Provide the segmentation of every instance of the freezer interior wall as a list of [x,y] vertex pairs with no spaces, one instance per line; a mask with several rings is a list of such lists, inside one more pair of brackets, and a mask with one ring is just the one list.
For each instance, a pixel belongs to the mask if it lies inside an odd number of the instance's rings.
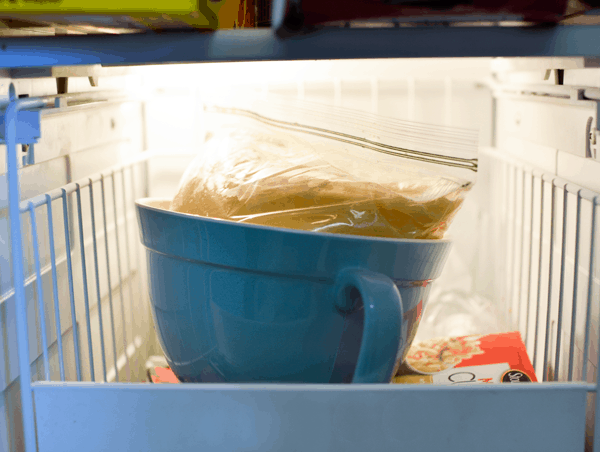
[[[112,248],[116,229],[131,242],[130,260],[122,253],[120,275],[111,270],[111,285],[109,289],[106,272],[97,274],[102,283],[98,297],[94,271],[87,275],[91,306],[91,324],[96,326],[99,309],[104,319],[110,318],[109,294],[114,300],[116,308],[115,350],[107,350],[107,365],[99,366],[98,340],[92,352],[96,366],[92,375],[84,326],[79,324],[82,378],[101,380],[108,369],[109,378],[144,380],[144,362],[148,355],[160,354],[145,296],[131,296],[132,292],[145,294],[144,257],[141,253],[132,199],[143,196],[173,196],[183,169],[204,144],[202,100],[207,92],[226,92],[232,85],[285,94],[405,120],[478,129],[481,149],[478,181],[448,233],[456,244],[444,273],[437,283],[430,303],[449,301],[445,317],[422,325],[421,338],[444,332],[453,333],[521,330],[532,358],[539,338],[546,338],[544,315],[559,297],[556,277],[548,295],[549,275],[557,275],[561,269],[549,267],[549,248],[561,250],[561,233],[568,237],[566,287],[573,283],[575,228],[570,219],[564,232],[559,220],[555,237],[550,238],[550,206],[541,206],[540,193],[545,189],[547,203],[553,188],[527,172],[532,168],[598,191],[599,161],[585,158],[585,120],[596,115],[594,107],[505,91],[504,86],[539,85],[568,92],[569,85],[600,87],[600,70],[573,65],[562,74],[561,87],[546,62],[507,68],[489,59],[318,61],[275,63],[231,63],[151,67],[107,72],[93,89],[86,78],[69,78],[69,91],[115,90],[127,93],[129,97],[86,107],[64,109],[42,117],[42,140],[35,146],[36,164],[22,170],[22,200],[89,176],[146,150],[175,154],[179,157],[152,158],[148,166],[107,179],[107,230]],[[0,146],[0,354],[0,450],[22,451],[18,369],[8,233],[5,148]],[[33,379],[45,379],[42,363],[30,218],[23,214],[23,226],[31,359]],[[66,380],[77,379],[65,262],[66,248],[63,228],[55,224],[61,327]],[[14,83],[18,94],[33,96],[57,94],[55,79],[12,79],[9,72],[0,74],[0,98],[7,96],[9,83]],[[595,381],[599,314],[595,303],[590,337],[591,349],[587,375],[581,375],[583,363],[575,359],[574,379]],[[580,256],[579,287],[583,292],[590,280],[594,299],[600,295],[599,274],[589,275],[589,237],[581,235],[581,250],[588,244],[587,256]],[[43,208],[36,216],[39,230],[44,292],[52,293]],[[92,224],[83,222],[83,246],[88,267],[94,269]],[[544,370],[543,356],[536,354],[537,378],[568,379],[564,368]],[[49,328],[47,338],[51,351],[51,379],[59,379],[55,328]],[[72,230],[71,251],[74,269],[81,268],[81,243],[78,229]],[[106,260],[102,220],[96,219],[99,261]],[[74,289],[80,312],[84,279],[80,275]],[[89,188],[81,189],[82,210],[90,213]],[[575,334],[575,354],[581,358],[584,337]],[[53,325],[54,313],[51,300],[46,300],[48,325]],[[95,210],[100,213],[99,184],[93,184]],[[583,203],[581,223],[590,222],[591,208]],[[473,309],[484,306],[479,323],[474,321]],[[555,219],[561,220],[563,203],[556,203]],[[570,336],[570,322],[565,320],[561,335]],[[575,304],[572,292],[565,297],[564,307]],[[556,308],[552,308],[550,328],[556,328]],[[61,216],[62,203],[54,202],[55,215]],[[576,203],[571,198],[566,209],[573,209]],[[77,204],[75,193],[68,202]],[[562,201],[562,190],[554,194]],[[543,300],[538,311],[535,300]]]

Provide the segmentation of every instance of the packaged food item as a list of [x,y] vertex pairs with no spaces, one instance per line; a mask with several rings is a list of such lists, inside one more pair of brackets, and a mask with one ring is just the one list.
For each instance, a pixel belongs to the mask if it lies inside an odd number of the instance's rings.
[[166,360],[163,356],[150,356],[146,362],[146,371],[149,383],[179,383],[178,379],[170,368]]
[[557,0],[550,2],[543,0],[497,0],[492,2],[484,0],[414,0],[408,1],[392,0],[351,0],[322,2],[318,0],[302,0],[302,14],[305,26],[309,26],[321,24],[330,24],[340,21],[365,21],[384,18],[436,18],[440,21],[446,21],[458,17],[463,19],[482,20],[482,16],[490,19],[496,16],[496,20],[507,17],[520,19],[533,22],[557,22],[565,16],[569,2],[565,0]]
[[201,0],[197,1],[181,0],[154,0],[143,3],[133,0],[127,0],[95,2],[80,0],[29,1],[18,0],[0,3],[0,25],[5,24],[7,28],[27,29],[33,27],[52,27],[76,33],[128,33],[149,30],[159,31],[176,30],[204,30],[208,31],[220,29],[255,28],[256,0]]
[[308,105],[289,99],[282,105],[271,99],[267,102],[256,101],[248,108],[211,106],[210,113],[230,118],[229,124],[216,126],[202,152],[196,157],[182,177],[178,191],[170,206],[174,211],[240,222],[310,231],[394,238],[441,239],[474,181],[477,168],[477,135],[470,131],[442,128],[383,118],[321,105]]
[[167,367],[155,367],[152,374],[151,379],[151,383],[179,383],[179,381],[171,369]]
[[413,344],[404,363],[394,378],[392,383],[403,383],[414,384],[418,383],[450,385],[458,384],[506,383],[537,382],[534,370],[519,332],[432,339]]

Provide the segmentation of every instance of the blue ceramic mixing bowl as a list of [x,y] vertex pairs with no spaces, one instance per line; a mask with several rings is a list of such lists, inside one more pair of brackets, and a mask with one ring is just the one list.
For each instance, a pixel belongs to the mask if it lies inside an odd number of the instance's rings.
[[445,240],[410,240],[386,239],[308,232],[224,221],[168,211],[169,200],[141,199],[136,204],[142,242],[146,249],[152,311],[161,346],[172,369],[181,380],[197,382],[389,382],[411,343],[430,289],[430,281],[439,276],[450,249],[450,242]]

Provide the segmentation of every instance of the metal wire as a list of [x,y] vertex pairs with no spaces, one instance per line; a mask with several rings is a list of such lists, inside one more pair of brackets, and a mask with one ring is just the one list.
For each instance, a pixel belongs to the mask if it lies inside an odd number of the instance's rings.
[[571,323],[570,337],[569,354],[568,379],[571,382],[573,378],[573,370],[575,350],[575,335],[577,315],[577,298],[579,274],[580,241],[581,221],[581,198],[578,191],[577,196],[576,219],[574,269],[573,298],[572,304]]
[[81,189],[77,183],[76,190],[78,213],[78,218],[80,241],[79,239],[80,245],[82,273],[82,279],[84,295],[85,312],[88,344],[89,362],[90,367],[91,381],[95,381],[94,360],[92,342],[91,325],[89,303],[89,298],[87,280],[87,273],[85,255],[85,247],[82,212],[81,195]]
[[[145,292],[142,281],[142,277],[141,266],[139,256],[139,245],[137,246],[134,245],[134,260],[137,271],[137,275],[138,285],[140,297],[144,300],[143,295]],[[137,184],[136,185],[134,166],[133,164],[130,168],[131,172],[131,205],[134,205],[135,200],[135,196]],[[144,341],[144,356],[148,356],[148,346],[147,341]]]
[[35,208],[30,204],[30,215],[33,247],[35,264],[37,297],[39,313],[41,339],[42,343],[42,351],[44,367],[44,373],[46,381],[50,380],[50,370],[48,353],[47,334],[45,315],[45,306],[43,294],[43,283],[41,275],[41,269],[39,251],[39,246],[36,221],[35,216]]
[[513,166],[508,174],[509,187],[512,187],[512,196],[510,196],[511,202],[511,211],[513,227],[511,228],[511,245],[509,249],[510,254],[507,260],[508,266],[508,295],[511,301],[511,310],[513,310],[513,316],[516,316],[516,324],[519,325],[520,315],[520,299],[517,294],[515,295],[517,284],[515,284],[516,272],[516,265],[513,265],[517,258],[517,254],[518,250],[517,245],[517,229],[518,231],[517,213],[518,209],[517,204],[517,183],[516,185],[518,167]]
[[[62,331],[60,317],[60,312],[57,279],[54,235],[52,205],[52,201],[47,194],[47,216],[48,220],[49,242],[51,257],[52,280],[56,328],[57,334],[57,340],[60,377],[61,381],[65,381],[64,359],[63,354],[62,335]],[[67,250],[68,253],[71,250]]]
[[542,266],[543,251],[544,213],[544,183],[543,179],[540,179],[540,230],[539,245],[538,268],[537,296],[535,325],[533,362],[535,367],[537,364],[538,349],[539,337],[539,317],[541,305],[541,299],[542,275],[543,271]]
[[564,187],[563,196],[562,226],[561,255],[561,265],[560,272],[559,293],[558,312],[557,327],[557,341],[555,355],[555,363],[556,375],[559,375],[560,367],[560,359],[562,331],[562,322],[564,295],[565,275],[566,253],[567,231],[568,194],[568,191]]
[[552,289],[554,266],[554,250],[555,228],[555,207],[556,203],[555,198],[555,189],[554,185],[551,185],[551,202],[550,225],[549,265],[548,282],[548,303],[546,313],[546,323],[543,362],[543,380],[548,382],[549,374],[549,364],[548,359],[550,343],[551,327]]
[[[128,214],[127,209],[128,202],[126,194],[125,167],[122,172],[122,185],[123,207],[123,216],[125,224],[125,228],[126,232],[125,237],[127,272],[130,278],[128,283],[129,293],[129,302],[131,323],[133,330],[133,338],[135,343],[136,332],[134,326],[135,326],[133,298],[133,277],[131,269],[130,240],[129,242],[129,227],[127,218]],[[139,361],[136,354],[136,362],[135,362],[137,370],[139,371]],[[133,170],[131,166],[130,166],[131,173]],[[140,290],[141,288],[141,282],[140,284]],[[137,275],[138,279],[139,275]]]
[[[531,185],[530,208],[530,228],[529,243],[528,266],[528,275],[527,290],[526,294],[527,298],[527,305],[525,327],[525,344],[529,344],[529,332],[530,330],[529,323],[531,295],[531,285],[533,262],[533,241],[534,209],[535,189],[534,184],[535,180],[535,176],[531,173]],[[534,343],[536,339],[534,336]],[[534,365],[535,363],[535,357],[534,359]]]
[[106,356],[104,334],[102,310],[102,299],[101,295],[100,282],[98,258],[97,240],[95,213],[93,190],[93,184],[90,179],[89,190],[89,194],[91,219],[93,250],[97,299],[97,307],[100,337],[103,379],[105,383],[107,379]]
[[[119,382],[119,375],[118,359],[116,343],[115,325],[112,292],[112,286],[110,272],[109,233],[108,232],[106,216],[107,217],[106,208],[104,176],[102,175],[100,180],[101,188],[102,209],[102,213],[105,243],[106,261],[107,282],[108,286],[109,308],[111,327],[112,339],[115,376],[115,381]],[[114,230],[116,234],[118,231]]]
[[[591,232],[591,245],[589,267],[588,276],[589,274],[588,283],[586,315],[586,323],[585,330],[583,375],[587,382],[587,375],[589,356],[590,339],[591,309],[593,294],[593,287],[595,266],[596,242],[596,229],[597,201],[592,203]],[[600,434],[595,437],[600,439]]]
[[[588,304],[591,304],[591,300],[593,292],[593,284],[595,272],[596,246],[596,222],[597,206],[600,202],[600,196],[593,199],[592,210],[592,223],[591,228],[592,238],[590,256],[589,276],[588,295]],[[600,448],[600,423],[600,395],[599,391],[600,385],[600,373],[597,366],[596,375],[596,381],[595,388],[596,392],[595,397],[595,409],[594,450],[599,452]],[[598,334],[598,340],[597,345],[599,351],[600,349],[600,334]],[[600,366],[600,351],[599,354],[599,359],[598,366]]]
[[[519,261],[517,267],[518,280],[516,292],[516,296],[518,297],[518,321],[517,325],[521,328],[522,304],[523,262],[523,252],[525,237],[525,208],[526,194],[525,187],[526,175],[525,171],[521,170],[521,211],[520,246],[518,249],[515,244],[515,252],[518,252],[519,256]],[[527,331],[527,323],[525,323],[525,331]],[[527,309],[530,307],[527,303]],[[527,312],[525,316],[527,320]],[[517,228],[515,225],[515,231]]]
[[125,310],[125,301],[123,293],[123,280],[121,264],[121,256],[119,236],[118,214],[117,209],[117,198],[116,193],[117,189],[115,179],[115,172],[111,172],[111,176],[113,200],[113,208],[117,258],[117,269],[119,280],[119,292],[121,303],[121,314],[122,318],[121,320],[123,339],[124,352],[126,363],[127,379],[131,382],[131,372],[129,356],[127,348],[128,344]]
[[65,242],[68,277],[71,314],[72,329],[74,340],[74,353],[76,368],[77,381],[82,381],[81,366],[81,356],[79,346],[79,335],[76,314],[73,277],[70,236],[70,223],[68,213],[68,204],[66,191],[62,188],[63,217],[65,232]]

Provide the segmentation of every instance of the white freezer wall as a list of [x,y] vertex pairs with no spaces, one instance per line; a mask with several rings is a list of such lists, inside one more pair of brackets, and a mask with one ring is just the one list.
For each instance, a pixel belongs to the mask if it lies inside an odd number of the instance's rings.
[[[501,124],[510,114],[505,103],[497,104],[501,116],[494,115],[494,93],[497,81],[493,78],[489,59],[436,60],[314,61],[284,63],[236,63],[166,66],[129,70],[125,75],[100,77],[100,88],[123,88],[140,100],[110,106],[96,106],[85,111],[46,116],[42,123],[42,140],[35,150],[39,163],[23,173],[23,197],[37,194],[116,163],[127,155],[147,149],[160,151],[195,152],[204,142],[201,101],[205,91],[227,90],[231,84],[244,84],[249,88],[295,95],[303,99],[360,109],[385,116],[436,124],[479,129],[482,148],[497,144],[501,155],[513,153],[536,164],[554,159],[547,151],[553,143],[537,143],[541,138],[535,136],[527,140],[528,146],[519,148],[512,145],[514,133]],[[489,202],[504,206],[517,192],[507,170],[500,170],[492,153],[481,153],[479,180],[454,222],[450,232],[455,241],[454,251],[444,274],[437,283],[438,287],[483,293],[496,302],[500,310],[508,310],[510,294],[500,289],[509,276],[506,271],[496,274],[498,264],[506,266],[509,260],[499,242],[484,232],[492,224],[502,224],[506,230],[521,220],[510,215],[510,209],[495,209]],[[0,349],[4,359],[0,361],[0,382],[4,381],[0,412],[0,450],[21,450],[18,387],[14,333],[14,310],[11,306],[11,282],[6,261],[6,245],[0,243],[1,256],[0,279]],[[150,165],[149,192],[151,196],[172,196],[180,176],[190,157],[157,159]],[[55,93],[55,79],[14,80],[18,94],[47,95]],[[157,352],[151,327],[139,325],[139,330],[147,348],[139,347],[138,355]],[[595,79],[587,69],[581,71],[565,71],[565,80],[584,79],[591,86],[600,86],[600,76]],[[546,71],[528,71],[518,79],[518,83],[537,83]],[[92,91],[87,79],[70,79],[69,84],[73,91]],[[0,148],[0,194],[5,193],[5,149]],[[7,72],[0,80],[0,96],[6,95],[11,76]],[[137,226],[134,221],[129,224],[131,238],[137,240]],[[32,356],[39,356],[40,347],[36,339],[32,346]],[[523,327],[511,317],[506,316],[512,327]],[[66,305],[63,326],[70,324]],[[566,170],[567,165],[555,165],[549,169]],[[580,175],[577,171],[569,177],[577,182]],[[94,283],[92,279],[89,289],[93,300]],[[0,237],[6,237],[7,229],[2,229]],[[82,338],[82,355],[87,346]],[[488,190],[494,183],[495,194]],[[86,261],[93,254],[87,250]],[[510,236],[501,239],[509,243]]]

